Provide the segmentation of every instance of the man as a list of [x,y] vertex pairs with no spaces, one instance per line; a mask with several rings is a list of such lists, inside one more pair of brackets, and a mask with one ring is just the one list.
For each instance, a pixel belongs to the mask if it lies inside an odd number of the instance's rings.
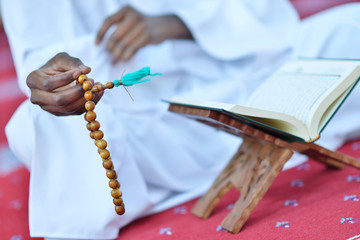
[[[59,238],[82,238],[105,239],[116,238],[119,229],[136,218],[160,211],[195,197],[205,191],[236,149],[240,140],[193,121],[184,119],[168,112],[166,104],[160,101],[175,95],[180,95],[209,100],[243,103],[260,82],[285,60],[293,57],[304,41],[295,42],[307,34],[301,30],[307,24],[300,24],[297,14],[289,3],[283,0],[243,1],[223,1],[219,0],[187,1],[68,1],[64,0],[56,2],[9,0],[3,2],[5,27],[12,48],[20,86],[34,104],[28,101],[19,108],[8,125],[7,132],[10,146],[15,153],[31,170],[29,206],[30,230],[32,236]],[[76,115],[84,111],[81,89],[74,84],[74,79],[84,72],[97,81],[107,82],[120,77],[124,69],[129,73],[144,66],[149,66],[156,72],[161,72],[164,76],[130,89],[134,104],[120,88],[96,96],[96,111],[117,172],[126,208],[126,215],[119,217],[114,213],[106,177],[99,158],[87,132],[83,118]],[[181,29],[175,33],[164,29],[172,30]]]

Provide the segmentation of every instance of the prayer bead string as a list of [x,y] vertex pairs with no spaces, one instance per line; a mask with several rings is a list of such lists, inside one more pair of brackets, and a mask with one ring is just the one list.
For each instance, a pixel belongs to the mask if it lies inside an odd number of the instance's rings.
[[113,202],[115,205],[115,210],[118,215],[123,215],[125,212],[125,206],[122,197],[122,193],[119,188],[120,188],[120,184],[117,179],[117,174],[110,156],[110,152],[106,149],[107,145],[107,141],[103,139],[104,135],[100,128],[100,123],[96,119],[96,113],[94,112],[95,106],[94,97],[94,93],[96,93],[106,89],[111,89],[115,86],[117,87],[121,85],[126,86],[132,86],[132,85],[144,82],[149,81],[149,79],[142,79],[147,76],[151,76],[162,75],[159,73],[151,74],[149,66],[132,73],[128,73],[119,80],[115,80],[112,82],[108,82],[105,84],[98,84],[94,85],[90,80],[89,82],[87,75],[80,75],[76,81],[77,84],[81,84],[83,89],[85,90],[84,97],[86,100],[85,106],[86,112],[84,117],[87,122],[87,128],[90,132],[90,137],[95,140],[93,141],[98,148],[98,152],[103,161],[102,165],[106,170],[106,175],[109,179],[109,185],[111,189],[111,195],[113,198]]
[[115,205],[115,210],[118,215],[123,215],[125,212],[125,208],[124,203],[122,197],[122,193],[119,188],[120,188],[120,184],[117,179],[117,174],[114,168],[113,163],[110,156],[110,152],[106,149],[107,145],[107,141],[103,139],[104,135],[100,128],[100,122],[96,121],[95,104],[92,100],[94,99],[94,93],[101,91],[101,90],[110,89],[114,87],[114,85],[111,81],[105,84],[93,85],[86,75],[80,75],[76,82],[82,84],[82,87],[85,91],[84,97],[87,101],[85,105],[86,112],[84,117],[87,122],[87,128],[90,132],[90,137],[95,140],[95,144],[98,148],[98,152],[103,161],[102,164],[106,171],[106,175],[109,179],[109,185],[111,189],[111,195],[113,198],[113,202]]

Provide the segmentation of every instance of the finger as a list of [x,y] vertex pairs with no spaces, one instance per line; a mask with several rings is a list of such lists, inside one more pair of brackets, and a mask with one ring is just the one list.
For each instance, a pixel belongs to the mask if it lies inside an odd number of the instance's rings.
[[122,20],[128,10],[127,7],[125,7],[118,12],[105,19],[105,20],[99,30],[98,30],[96,38],[95,43],[98,44],[102,41],[106,33],[112,25]]
[[90,78],[88,78],[88,81],[90,81],[94,87],[94,79]]
[[43,105],[47,105],[61,107],[66,106],[78,100],[79,99],[83,98],[83,92],[84,92],[81,86],[77,85],[76,85],[72,87],[64,90],[63,91],[53,92],[44,91],[39,89],[32,89],[30,99],[33,104],[37,104],[41,106]]
[[134,49],[132,49],[131,42],[138,38],[144,31],[145,27],[145,24],[143,23],[139,23],[132,29],[130,31],[122,40],[118,42],[113,52],[113,63],[117,62],[119,60],[123,60],[123,55],[126,50],[133,52],[136,50]]
[[[80,98],[82,99],[79,99],[73,103],[63,107],[59,106],[46,105],[42,105],[41,108],[46,111],[54,115],[59,116],[78,115],[82,114],[86,111],[85,106],[86,101],[84,98]],[[104,91],[102,91],[94,95],[94,99],[92,100],[96,103],[95,104],[100,100],[103,95]]]
[[77,78],[82,74],[87,74],[91,71],[90,67],[84,65],[80,59],[72,57],[68,54],[64,52],[62,52],[57,54],[51,59],[43,66],[38,70],[42,71],[45,75],[56,75],[63,72],[71,71],[73,74],[73,79]]
[[115,48],[113,52],[113,56],[112,61],[113,63],[117,62],[120,58],[123,51],[124,51],[124,47],[122,43],[118,43]]
[[140,31],[138,35],[134,35],[138,33],[134,33],[133,38],[132,36],[131,40],[129,35],[129,40],[125,39],[127,40],[124,39],[124,41],[128,41],[129,43],[125,48],[119,60],[126,61],[130,59],[139,49],[149,44],[150,44],[150,36],[147,32],[143,31]]
[[42,109],[48,112],[57,116],[61,116],[76,115],[80,114],[86,111],[84,106],[86,101],[83,97],[75,102],[67,106],[63,106],[43,105],[40,106]]
[[137,25],[138,21],[138,18],[135,16],[131,14],[128,14],[127,17],[124,18],[122,22],[118,23],[116,30],[112,33],[108,41],[107,45],[107,49],[110,51],[112,51],[115,46],[118,42],[128,34],[131,32],[132,28],[133,28]]
[[99,101],[102,97],[104,95],[104,91],[103,90],[99,92],[94,95],[94,99],[92,100],[96,103],[95,104],[99,102]]
[[56,89],[57,88],[65,86],[74,81],[74,79],[73,75],[74,71],[68,71],[63,73],[59,73],[55,75],[49,75],[42,70],[40,69],[35,71],[30,74],[29,75],[27,79],[27,84],[30,89],[40,89],[46,91],[52,91]]
[[87,74],[90,73],[91,69],[90,67],[84,65],[80,65],[79,68],[79,70],[76,70],[73,74],[73,78],[76,79],[81,75],[83,74]]
[[71,70],[77,70],[82,73],[86,74],[90,72],[90,67],[84,65],[82,61],[79,58],[73,57],[68,54],[64,52],[60,53],[58,53],[51,61],[52,65],[51,63],[50,69],[57,71],[63,72]]
[[[82,114],[86,111],[85,107],[85,103],[88,101],[83,97],[66,106],[61,106],[45,105],[41,105],[41,108],[46,111],[54,115],[59,116],[78,115]],[[100,100],[104,93],[104,91],[102,91],[95,94],[94,95],[94,99],[92,100],[96,103],[95,104]]]
[[124,55],[126,51],[128,56],[128,58],[134,54],[138,49],[134,49],[135,45],[131,44],[139,38],[143,41],[146,39],[141,36],[142,35],[146,35],[145,28],[145,24],[143,23],[139,23],[121,40],[116,47],[114,51],[113,58],[113,62],[115,62],[119,60],[125,60]]
[[64,107],[62,111],[63,113],[67,113],[69,115],[77,115],[81,114],[86,111],[85,106],[85,104],[87,100],[84,98],[80,98],[82,99],[79,99],[73,103],[70,104]]

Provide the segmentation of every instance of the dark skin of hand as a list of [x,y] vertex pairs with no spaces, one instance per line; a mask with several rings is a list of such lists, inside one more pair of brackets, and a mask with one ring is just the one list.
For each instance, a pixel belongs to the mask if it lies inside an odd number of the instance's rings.
[[[31,95],[30,99],[33,104],[37,104],[44,110],[57,116],[77,115],[82,114],[85,110],[84,105],[86,101],[83,96],[84,92],[80,84],[75,85],[75,80],[82,74],[87,74],[92,70],[88,67],[83,65],[83,63],[78,59],[70,56],[66,53],[59,53],[51,59],[42,67],[30,73],[27,78],[26,82],[31,91]],[[104,92],[102,92],[95,94],[94,103],[98,102]],[[94,82],[91,78],[90,81]]]
[[[131,58],[138,50],[147,45],[160,43],[168,39],[192,39],[192,35],[182,21],[174,15],[170,15],[151,17],[142,14],[131,7],[125,7],[106,19],[97,33],[96,44],[104,40],[104,36],[111,26],[116,25],[116,29],[111,35],[107,43],[107,48],[112,54],[113,58],[113,62],[121,61],[125,61]],[[84,92],[80,84],[76,85],[75,80],[82,74],[87,74],[91,71],[90,67],[84,66],[80,59],[72,57],[66,53],[59,53],[51,59],[42,67],[30,73],[27,78],[27,84],[31,91],[31,102],[38,105],[44,110],[56,116],[78,115],[85,112],[84,105],[86,101],[83,96]],[[97,104],[104,92],[96,93],[93,101]]]
[[168,39],[192,39],[192,36],[190,32],[183,22],[176,15],[152,16],[147,16],[137,11],[128,5],[107,18],[98,31],[96,39],[96,44],[99,44],[103,40],[104,36],[111,26],[115,25],[116,28],[109,38],[106,44],[108,49],[112,54],[113,58],[113,62],[129,60],[138,50],[145,46],[153,44],[158,44]]

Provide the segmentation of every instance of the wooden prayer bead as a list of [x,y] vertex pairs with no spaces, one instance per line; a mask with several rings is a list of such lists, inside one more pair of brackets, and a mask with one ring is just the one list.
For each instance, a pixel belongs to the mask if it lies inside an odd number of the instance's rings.
[[96,118],[96,113],[92,111],[88,111],[85,115],[85,119],[90,122],[95,120]]
[[95,142],[96,146],[100,149],[105,149],[107,146],[107,142],[103,139],[99,140],[97,140],[96,144]]
[[113,164],[111,160],[104,160],[103,163],[103,167],[106,169],[111,169],[113,166]]
[[92,92],[90,91],[86,91],[84,95],[84,98],[89,101],[92,100],[93,100],[94,96]]
[[109,182],[109,184],[110,188],[115,189],[120,188],[120,183],[115,179],[111,179]]
[[123,204],[119,206],[115,206],[115,210],[118,215],[123,215],[125,212],[124,204]]
[[123,205],[123,200],[120,196],[120,198],[113,198],[113,202],[116,206],[120,206]]
[[91,90],[93,93],[97,93],[99,91],[97,85],[94,85]]
[[91,111],[95,109],[95,103],[92,101],[87,101],[85,104],[85,108],[87,111]]
[[88,122],[86,126],[89,131],[91,131],[90,123]]
[[82,85],[82,88],[86,91],[90,90],[93,86],[92,82],[88,81],[84,81]]
[[97,121],[92,121],[90,124],[90,126],[91,130],[95,131],[99,129],[100,127],[100,123]]
[[115,179],[117,177],[116,173],[113,169],[111,170],[106,170],[106,176],[110,179]]
[[104,135],[102,131],[100,130],[98,130],[94,132],[94,135],[95,139],[99,140],[103,138]]
[[90,138],[95,139],[94,134],[94,132],[90,132]]
[[104,159],[108,159],[110,156],[110,152],[108,150],[104,149],[103,148],[100,152],[100,156]]
[[111,189],[111,194],[113,198],[118,198],[122,196],[122,192],[118,189],[113,189],[112,191]]
[[91,122],[86,119],[86,114],[84,114],[84,120],[88,122],[89,123]]
[[112,89],[114,87],[114,83],[112,82],[107,82],[105,85],[107,89]]
[[101,84],[97,85],[97,87],[98,91],[102,91],[104,89],[102,84]]
[[81,84],[83,84],[86,79],[87,81],[88,77],[85,75],[80,75],[78,78],[78,82]]

